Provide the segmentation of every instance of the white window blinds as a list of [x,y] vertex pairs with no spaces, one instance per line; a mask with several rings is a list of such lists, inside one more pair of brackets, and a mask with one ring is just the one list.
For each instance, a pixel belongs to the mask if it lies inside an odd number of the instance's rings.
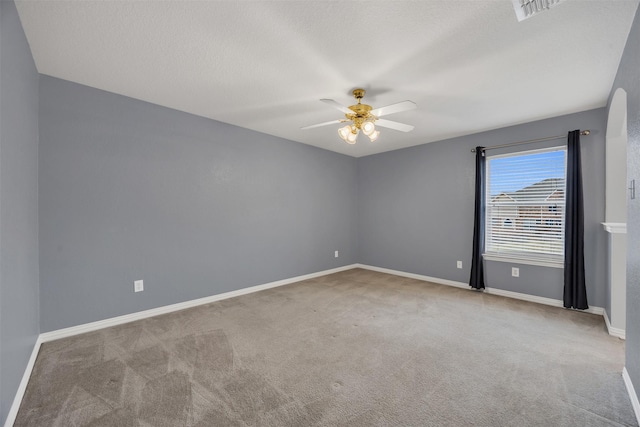
[[565,177],[566,163],[566,148],[555,148],[554,149],[487,157],[485,254],[517,259],[562,262],[564,254]]

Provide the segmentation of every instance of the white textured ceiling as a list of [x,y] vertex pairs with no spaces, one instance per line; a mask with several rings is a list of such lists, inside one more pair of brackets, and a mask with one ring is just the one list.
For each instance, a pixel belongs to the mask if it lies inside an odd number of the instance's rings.
[[[605,106],[639,0],[571,0],[518,24],[511,0],[465,1],[206,1],[17,0],[17,6],[39,73],[49,75],[356,157]],[[344,117],[318,100],[329,97],[349,106],[354,103],[350,91],[359,86],[368,90],[363,102],[378,107],[409,99],[417,103],[418,109],[384,117],[416,126],[409,134],[381,128],[381,136],[374,144],[361,135],[356,146],[348,145],[337,136],[337,125],[300,131],[300,127]]]

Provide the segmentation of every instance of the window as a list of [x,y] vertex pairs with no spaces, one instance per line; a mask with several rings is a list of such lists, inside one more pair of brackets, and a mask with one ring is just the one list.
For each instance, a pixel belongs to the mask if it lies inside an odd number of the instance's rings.
[[534,230],[540,223],[540,219],[528,218],[524,218],[523,221],[523,227],[528,230]]
[[536,264],[562,266],[564,251],[565,174],[566,168],[566,147],[504,155],[488,156],[486,160],[487,169],[485,258],[497,260],[517,260]]

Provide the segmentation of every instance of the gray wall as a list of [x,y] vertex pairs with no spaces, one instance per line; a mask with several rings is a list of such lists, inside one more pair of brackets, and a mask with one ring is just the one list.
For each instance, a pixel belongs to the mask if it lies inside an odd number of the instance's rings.
[[[640,312],[638,308],[640,304],[640,198],[628,200],[627,241],[628,246],[627,261],[626,360],[626,367],[637,392],[640,391]],[[627,170],[628,180],[635,179],[636,183],[640,184],[640,41],[640,7],[636,12],[633,25],[631,29],[612,89],[610,100],[617,89],[622,87],[627,93],[628,123]]]
[[[605,303],[606,279],[606,234],[600,224],[604,219],[604,140],[606,121],[605,108],[554,118],[361,158],[358,163],[358,184],[359,188],[358,213],[359,258],[361,263],[434,277],[468,283],[473,229],[475,159],[470,149],[476,146],[491,146],[512,142],[564,134],[573,129],[591,129],[591,136],[582,137],[582,154],[585,209],[585,257],[588,298],[590,305],[602,307]],[[563,269],[516,264],[520,269],[520,278],[511,277],[511,263],[486,261],[486,285],[491,287],[562,300],[563,290]],[[532,149],[560,145],[565,141],[557,141],[527,145],[522,149]],[[463,269],[456,269],[456,260],[463,260]],[[507,151],[491,151],[492,155]]]
[[[356,262],[356,159],[43,75],[40,84],[40,218],[41,328],[44,332],[350,264]],[[144,279],[145,291],[133,294],[133,280]],[[334,258],[334,250],[340,250],[340,258]]]
[[38,75],[13,1],[0,1],[0,385],[0,424],[4,424],[6,418],[39,332],[38,281],[38,94]]

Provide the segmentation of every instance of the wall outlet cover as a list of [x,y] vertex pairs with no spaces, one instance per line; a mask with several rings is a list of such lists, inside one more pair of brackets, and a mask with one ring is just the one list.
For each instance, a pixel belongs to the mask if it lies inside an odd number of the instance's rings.
[[458,260],[457,263],[457,267],[458,269],[462,269],[463,268],[462,265],[462,261]]
[[515,277],[519,277],[519,268],[515,267],[512,267],[512,276]]
[[140,292],[144,290],[144,284],[143,280],[137,280],[135,281],[134,282],[134,292]]
[[337,258],[339,257],[339,251],[336,250],[334,254],[334,257]]

